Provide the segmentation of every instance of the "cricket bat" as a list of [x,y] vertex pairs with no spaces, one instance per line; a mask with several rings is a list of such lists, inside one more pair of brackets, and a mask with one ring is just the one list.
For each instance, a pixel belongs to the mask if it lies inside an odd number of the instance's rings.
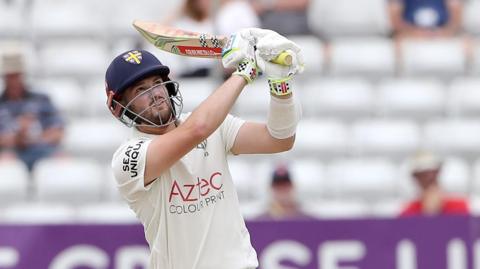
[[[225,36],[221,36],[192,32],[183,30],[153,22],[134,20],[133,25],[145,39],[159,49],[175,54],[185,56],[207,58],[222,58],[222,49],[228,42],[229,38]],[[282,65],[288,66],[292,64],[292,55],[287,52],[283,52],[271,61]]]

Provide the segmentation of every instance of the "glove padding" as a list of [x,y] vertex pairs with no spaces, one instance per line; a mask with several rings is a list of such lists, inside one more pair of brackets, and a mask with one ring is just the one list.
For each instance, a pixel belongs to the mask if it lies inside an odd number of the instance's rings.
[[251,59],[255,58],[255,48],[254,39],[249,35],[244,36],[246,32],[241,31],[231,35],[229,41],[222,51],[222,63],[225,68],[237,68],[240,63],[246,58]]
[[[304,62],[300,47],[292,41],[271,30],[256,28],[248,28],[238,32],[235,36],[239,45],[235,47],[250,48],[255,45],[256,50],[252,51],[255,53],[257,64],[264,74],[265,72],[269,78],[281,78],[304,72]],[[291,66],[284,66],[271,63],[272,60],[278,56],[281,52],[289,52],[293,57]],[[230,66],[235,68],[242,59],[241,56],[249,56],[252,52],[250,49],[247,53],[243,48],[244,55],[239,54],[235,60],[230,60]],[[249,46],[245,46],[245,43],[249,43]]]

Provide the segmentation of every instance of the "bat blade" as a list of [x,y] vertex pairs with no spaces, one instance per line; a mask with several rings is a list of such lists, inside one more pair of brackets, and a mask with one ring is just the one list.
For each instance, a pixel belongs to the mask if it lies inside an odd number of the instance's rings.
[[[202,34],[183,30],[153,22],[134,20],[133,25],[145,39],[159,49],[178,55],[205,58],[222,58],[222,48],[228,43],[228,38],[224,36],[219,36],[206,34]],[[292,64],[292,55],[287,52],[282,52],[275,58],[270,61],[282,65],[288,66]]]
[[179,55],[186,56],[208,58],[221,58],[222,50],[223,47],[227,41],[227,37],[204,34],[200,34],[162,25],[154,22],[151,22],[136,20],[133,25],[145,39],[156,47],[162,50]]

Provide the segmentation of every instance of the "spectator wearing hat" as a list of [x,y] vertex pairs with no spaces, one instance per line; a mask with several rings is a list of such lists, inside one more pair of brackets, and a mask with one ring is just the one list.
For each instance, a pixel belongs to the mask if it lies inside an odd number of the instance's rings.
[[272,176],[271,185],[271,195],[268,207],[265,213],[259,216],[259,219],[272,219],[276,220],[299,219],[307,219],[312,218],[303,212],[297,200],[294,184],[287,166],[280,163],[275,169]]
[[424,215],[455,214],[469,214],[469,211],[467,201],[463,198],[453,197],[445,193],[442,189],[438,180],[442,165],[442,161],[436,156],[428,152],[419,152],[414,157],[412,163],[412,176],[420,190],[419,197],[407,204],[400,214],[401,216]]
[[5,153],[14,154],[24,162],[31,171],[33,166],[37,160],[49,156],[57,151],[58,146],[63,136],[63,128],[64,124],[58,112],[52,104],[48,96],[30,91],[24,80],[24,67],[22,55],[19,53],[11,53],[3,55],[2,70],[5,88],[0,96],[0,149]]

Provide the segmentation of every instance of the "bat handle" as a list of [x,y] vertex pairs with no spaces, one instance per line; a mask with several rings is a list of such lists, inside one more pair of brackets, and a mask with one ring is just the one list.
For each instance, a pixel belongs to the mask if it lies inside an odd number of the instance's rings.
[[277,56],[277,57],[271,60],[271,62],[275,63],[280,65],[289,66],[293,63],[292,62],[293,57],[290,52],[286,51],[285,51],[281,53]]

